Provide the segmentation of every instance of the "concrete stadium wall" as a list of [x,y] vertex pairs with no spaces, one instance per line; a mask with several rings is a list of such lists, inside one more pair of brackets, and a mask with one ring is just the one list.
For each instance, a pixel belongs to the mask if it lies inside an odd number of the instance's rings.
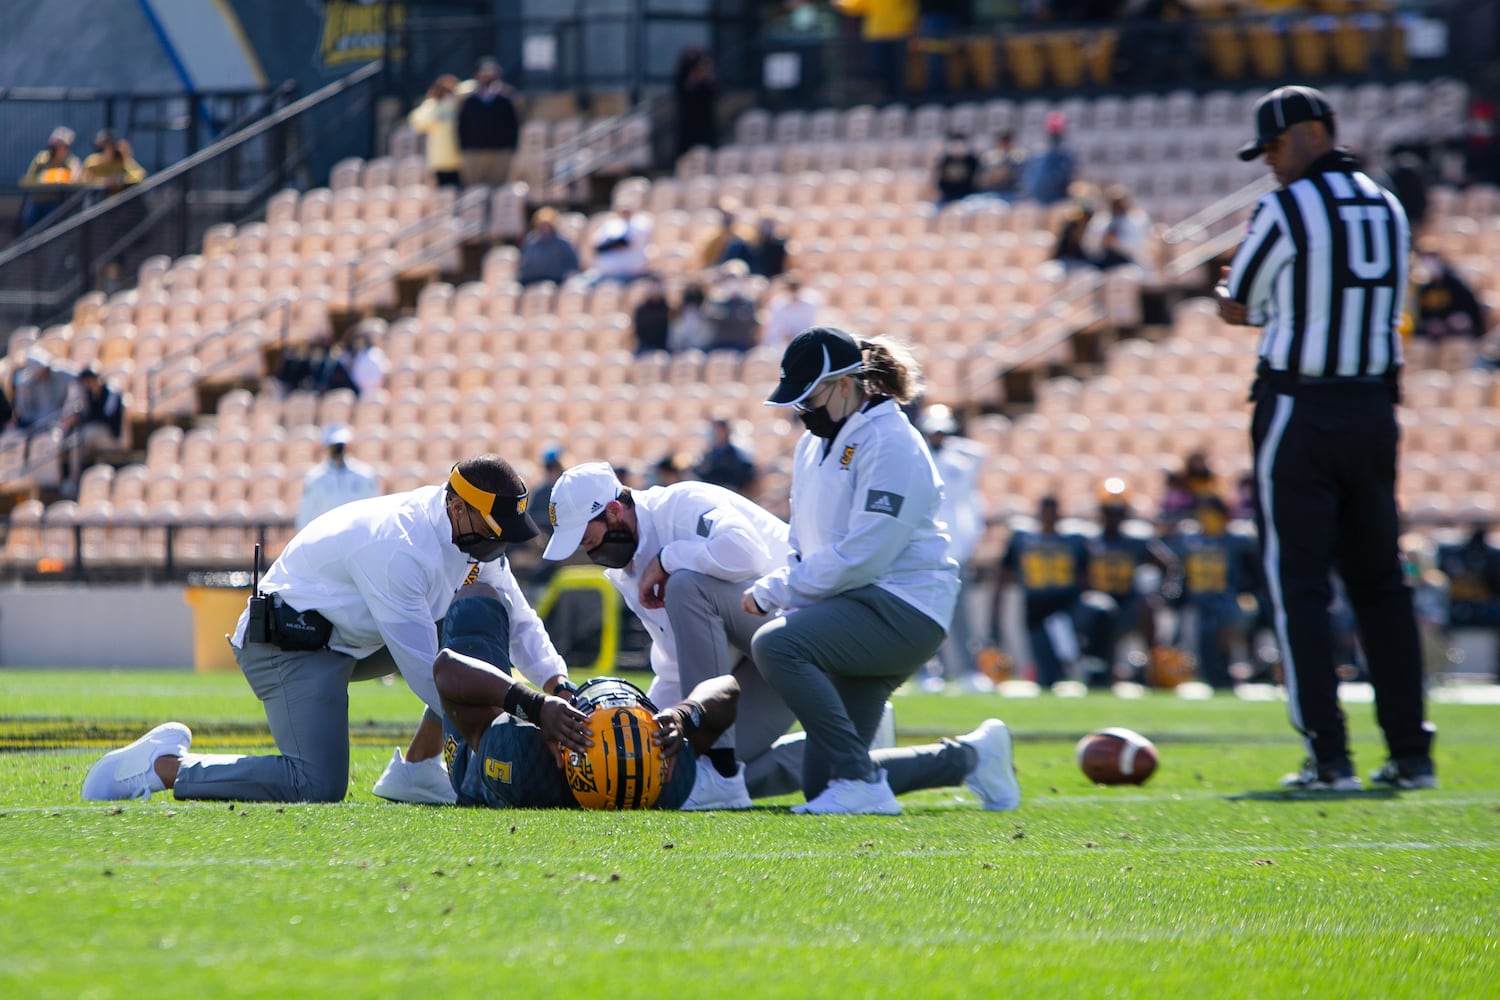
[[192,668],[194,664],[194,610],[187,604],[187,589],[181,586],[92,586],[40,585],[0,590],[0,667],[111,667]]

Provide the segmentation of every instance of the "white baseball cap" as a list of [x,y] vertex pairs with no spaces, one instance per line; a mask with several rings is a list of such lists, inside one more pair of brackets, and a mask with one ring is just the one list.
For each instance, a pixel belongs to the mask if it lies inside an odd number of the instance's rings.
[[575,466],[562,473],[553,485],[547,515],[553,528],[553,534],[543,553],[545,559],[555,561],[565,560],[577,550],[590,521],[600,515],[608,503],[620,496],[623,488],[608,462],[592,462]]
[[323,429],[322,440],[324,446],[345,445],[353,440],[353,431],[347,425],[339,424],[330,424]]

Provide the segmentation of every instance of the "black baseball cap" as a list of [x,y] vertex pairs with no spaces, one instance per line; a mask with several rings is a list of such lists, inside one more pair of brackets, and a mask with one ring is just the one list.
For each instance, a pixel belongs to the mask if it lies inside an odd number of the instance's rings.
[[807,397],[821,382],[830,377],[855,373],[864,365],[863,351],[854,337],[845,331],[832,327],[814,327],[803,332],[793,339],[784,353],[780,369],[780,381],[768,399],[767,405],[783,407],[797,404]]
[[1265,146],[1292,125],[1303,122],[1322,121],[1332,134],[1334,126],[1334,110],[1326,95],[1316,88],[1298,85],[1280,87],[1262,96],[1255,105],[1256,138],[1238,150],[1238,157],[1243,161],[1251,161],[1263,154]]

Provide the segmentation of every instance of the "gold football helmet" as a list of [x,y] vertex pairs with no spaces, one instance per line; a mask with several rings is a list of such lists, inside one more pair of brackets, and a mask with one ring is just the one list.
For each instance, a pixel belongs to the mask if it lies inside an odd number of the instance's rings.
[[594,744],[585,755],[564,748],[562,755],[564,773],[574,797],[582,808],[603,810],[648,809],[655,805],[667,779],[667,763],[653,737],[658,727],[654,717],[657,710],[644,693],[628,682],[617,678],[596,678],[585,683],[574,696],[574,705],[590,717],[588,725]]

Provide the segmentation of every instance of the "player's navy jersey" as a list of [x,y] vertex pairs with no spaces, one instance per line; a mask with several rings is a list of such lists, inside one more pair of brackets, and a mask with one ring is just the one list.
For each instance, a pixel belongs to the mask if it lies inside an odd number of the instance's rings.
[[[444,756],[459,805],[498,808],[579,808],[561,769],[558,753],[535,726],[502,713],[485,730],[478,753],[472,750],[451,723],[445,722]],[[675,760],[671,774],[654,808],[677,810],[691,793],[696,773],[696,759],[691,746],[684,746]]]
[[1169,545],[1182,561],[1184,596],[1190,600],[1232,599],[1243,593],[1254,589],[1257,581],[1255,563],[1254,541],[1243,536],[1228,533],[1215,536],[1201,534],[1179,535],[1169,540]]
[[1014,572],[1025,594],[1028,618],[1042,617],[1070,607],[1076,602],[1081,592],[1080,578],[1088,559],[1087,540],[1080,535],[1060,535],[1023,531],[1014,535],[1002,561],[1002,566]]
[[1455,603],[1468,604],[1483,604],[1500,598],[1500,550],[1472,544],[1439,546],[1436,556],[1437,568],[1448,577],[1450,600]]
[[1135,570],[1149,561],[1149,545],[1148,540],[1121,535],[1111,538],[1101,536],[1088,541],[1087,581],[1088,589],[1111,595],[1121,602],[1135,597]]

